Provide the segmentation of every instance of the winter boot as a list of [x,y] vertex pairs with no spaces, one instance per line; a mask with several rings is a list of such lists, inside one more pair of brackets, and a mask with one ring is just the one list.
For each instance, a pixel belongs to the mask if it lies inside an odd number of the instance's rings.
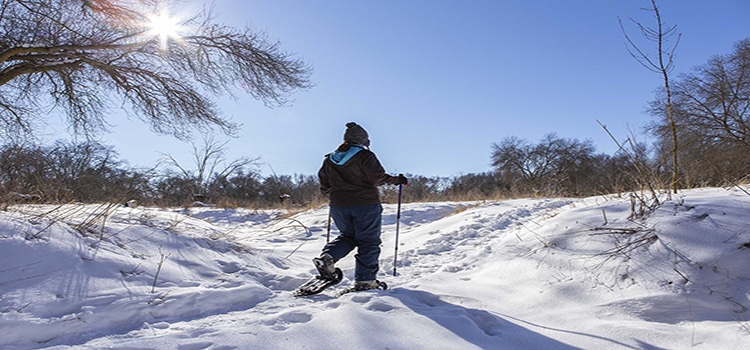
[[318,270],[319,276],[325,279],[336,279],[336,269],[334,260],[332,256],[324,252],[319,258],[314,258],[313,261],[316,268]]
[[377,280],[371,280],[369,281],[356,281],[354,285],[354,290],[357,291],[361,291],[373,289],[386,289],[385,285],[386,284]]

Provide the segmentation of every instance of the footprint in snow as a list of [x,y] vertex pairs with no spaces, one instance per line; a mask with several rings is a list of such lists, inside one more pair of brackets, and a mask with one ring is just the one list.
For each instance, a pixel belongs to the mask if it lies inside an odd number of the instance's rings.
[[354,302],[362,304],[369,302],[371,300],[371,296],[353,296],[351,300]]
[[335,301],[336,302],[332,302],[325,304],[325,308],[326,307],[330,309],[333,309],[338,308],[341,304],[341,302]]
[[215,329],[207,328],[200,328],[189,332],[189,336],[192,338],[196,338],[219,332]]
[[369,310],[373,311],[386,312],[390,311],[394,309],[394,306],[391,305],[383,302],[373,302],[366,308]]
[[186,344],[180,345],[176,348],[179,350],[199,350],[208,348],[214,344],[210,342],[200,342],[198,343]]
[[303,323],[308,322],[312,320],[312,315],[309,314],[304,312],[294,311],[292,312],[286,313],[280,316],[281,319],[288,323]]
[[222,272],[227,273],[235,273],[240,271],[241,269],[238,264],[237,262],[226,262],[219,260],[215,261],[220,265],[221,269]]
[[288,329],[287,325],[297,323],[304,323],[308,322],[312,320],[312,315],[304,312],[296,311],[292,311],[290,312],[284,313],[278,316],[263,322],[264,325],[271,327],[271,329],[278,331],[282,331]]

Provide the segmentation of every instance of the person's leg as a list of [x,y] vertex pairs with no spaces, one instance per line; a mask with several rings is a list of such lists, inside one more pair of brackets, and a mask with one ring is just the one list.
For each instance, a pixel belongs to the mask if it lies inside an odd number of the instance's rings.
[[355,237],[356,229],[350,207],[331,207],[330,210],[331,216],[336,226],[340,233],[335,239],[325,245],[322,251],[322,254],[329,254],[335,262],[343,258],[356,247],[356,241]]
[[358,206],[353,213],[353,221],[357,248],[355,271],[355,281],[371,281],[375,280],[379,267],[379,260],[381,240],[382,205],[378,204],[370,205]]

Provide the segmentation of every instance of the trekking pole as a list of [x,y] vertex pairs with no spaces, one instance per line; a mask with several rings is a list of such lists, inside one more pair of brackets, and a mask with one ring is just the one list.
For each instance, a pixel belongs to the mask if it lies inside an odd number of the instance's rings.
[[331,210],[329,205],[329,212],[327,224],[327,234],[326,243],[328,243],[330,242],[331,224],[332,217],[331,216]]
[[399,233],[400,215],[401,211],[402,193],[402,189],[403,185],[399,183],[398,202],[397,207],[396,224],[395,247],[394,252],[393,275],[395,278],[397,269],[397,258],[399,239]]

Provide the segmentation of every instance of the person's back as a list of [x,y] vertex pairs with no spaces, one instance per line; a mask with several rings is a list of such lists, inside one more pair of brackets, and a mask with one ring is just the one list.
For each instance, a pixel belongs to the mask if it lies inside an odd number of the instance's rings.
[[320,180],[321,192],[329,196],[331,206],[344,206],[380,203],[378,186],[387,182],[391,177],[387,175],[374,153],[361,144],[343,143],[337,150],[327,155],[318,175]]

